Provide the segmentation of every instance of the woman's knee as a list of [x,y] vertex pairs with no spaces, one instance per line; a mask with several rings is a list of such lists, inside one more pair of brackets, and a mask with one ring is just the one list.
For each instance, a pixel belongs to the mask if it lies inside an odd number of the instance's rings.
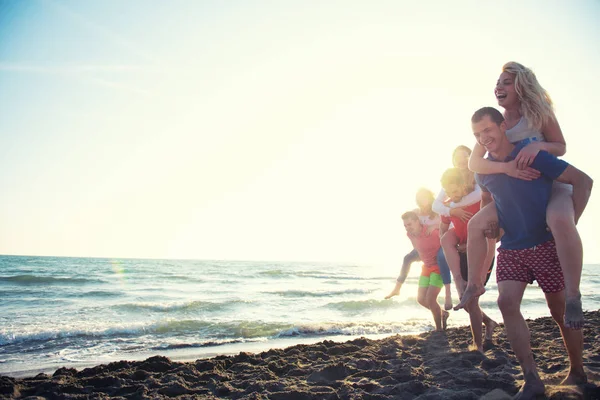
[[557,210],[550,209],[547,211],[546,222],[551,231],[555,233],[576,230],[574,218],[574,214],[570,212],[561,212]]

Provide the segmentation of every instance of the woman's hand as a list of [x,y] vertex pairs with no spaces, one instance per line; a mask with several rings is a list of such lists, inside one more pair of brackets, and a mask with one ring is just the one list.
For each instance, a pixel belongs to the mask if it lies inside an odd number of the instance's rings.
[[527,145],[520,150],[515,160],[517,164],[518,169],[523,170],[530,166],[541,149],[541,143],[532,142]]
[[461,221],[465,222],[469,220],[473,215],[473,213],[468,212],[462,208],[454,208],[449,210],[451,211],[449,212],[451,216],[459,218]]
[[539,171],[530,167],[526,167],[525,169],[519,169],[516,159],[509,162],[505,163],[506,167],[505,173],[510,176],[519,179],[528,181],[536,179],[542,174]]

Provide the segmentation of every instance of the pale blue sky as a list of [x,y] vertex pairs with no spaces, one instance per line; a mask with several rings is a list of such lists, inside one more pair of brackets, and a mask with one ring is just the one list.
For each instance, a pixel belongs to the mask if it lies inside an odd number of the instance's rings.
[[[567,160],[599,180],[597,125],[600,59],[600,4],[596,1],[456,1],[375,2],[357,1],[97,1],[18,0],[0,2],[0,191],[0,253],[39,255],[353,261],[396,264],[409,246],[398,215],[413,206],[414,192],[421,184],[437,192],[440,175],[450,163],[450,153],[457,144],[473,145],[469,119],[475,108],[496,104],[492,92],[502,64],[514,60],[531,67],[556,102],[556,112],[568,144]],[[595,194],[580,224],[587,262],[600,262],[595,222],[600,220],[600,203]]]

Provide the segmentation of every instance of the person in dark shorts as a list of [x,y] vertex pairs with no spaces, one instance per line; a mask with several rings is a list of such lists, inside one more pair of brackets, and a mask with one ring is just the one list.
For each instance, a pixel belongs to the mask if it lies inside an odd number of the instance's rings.
[[[531,346],[531,333],[521,312],[520,306],[526,287],[535,280],[544,293],[550,313],[561,331],[569,362],[569,372],[561,385],[579,385],[587,382],[587,377],[583,364],[583,334],[579,325],[575,326],[565,323],[565,311],[570,305],[566,301],[565,282],[552,232],[547,229],[547,211],[554,181],[570,184],[573,190],[574,224],[578,221],[588,202],[594,182],[587,174],[542,149],[535,154],[530,166],[541,173],[540,177],[530,181],[520,180],[504,174],[476,174],[476,180],[482,189],[482,200],[495,202],[500,227],[504,232],[498,252],[496,275],[499,295],[498,304],[504,320],[506,335],[522,369],[524,383],[515,399],[533,399],[545,393],[545,386],[539,375]],[[489,154],[488,159],[502,164],[515,160],[525,144],[515,145],[510,142],[506,134],[507,126],[501,113],[493,107],[484,107],[474,113],[471,120],[473,133],[477,141]]]
[[[460,270],[461,276],[464,281],[468,281],[468,268],[467,253],[465,252],[459,252],[460,260]],[[494,258],[492,258],[491,264],[486,274],[484,285],[485,286],[489,280],[493,271],[494,264],[495,260],[495,256]],[[486,338],[487,340],[487,335]]]

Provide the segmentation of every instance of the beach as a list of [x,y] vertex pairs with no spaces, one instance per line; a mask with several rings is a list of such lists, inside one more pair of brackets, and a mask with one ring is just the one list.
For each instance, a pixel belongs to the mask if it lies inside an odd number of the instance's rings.
[[[36,376],[21,378],[0,376],[0,396],[7,398],[55,398],[68,399],[91,398],[136,398],[278,399],[505,399],[516,393],[522,383],[522,375],[501,325],[495,330],[493,343],[487,344],[484,354],[469,349],[470,332],[467,326],[451,328],[444,333],[427,332],[416,335],[396,335],[376,340],[360,338],[344,342],[323,341],[315,344],[294,346],[258,353],[242,352],[233,356],[220,356],[188,362],[175,362],[164,356],[155,356],[142,361],[120,361],[85,369],[60,368],[51,375],[41,373]],[[557,325],[548,316],[528,321],[532,337],[532,346],[540,374],[546,385],[546,396],[550,399],[600,399],[600,311],[585,312],[586,324],[584,331],[584,362],[590,383],[579,387],[560,386],[560,382],[567,375],[568,362]]]

